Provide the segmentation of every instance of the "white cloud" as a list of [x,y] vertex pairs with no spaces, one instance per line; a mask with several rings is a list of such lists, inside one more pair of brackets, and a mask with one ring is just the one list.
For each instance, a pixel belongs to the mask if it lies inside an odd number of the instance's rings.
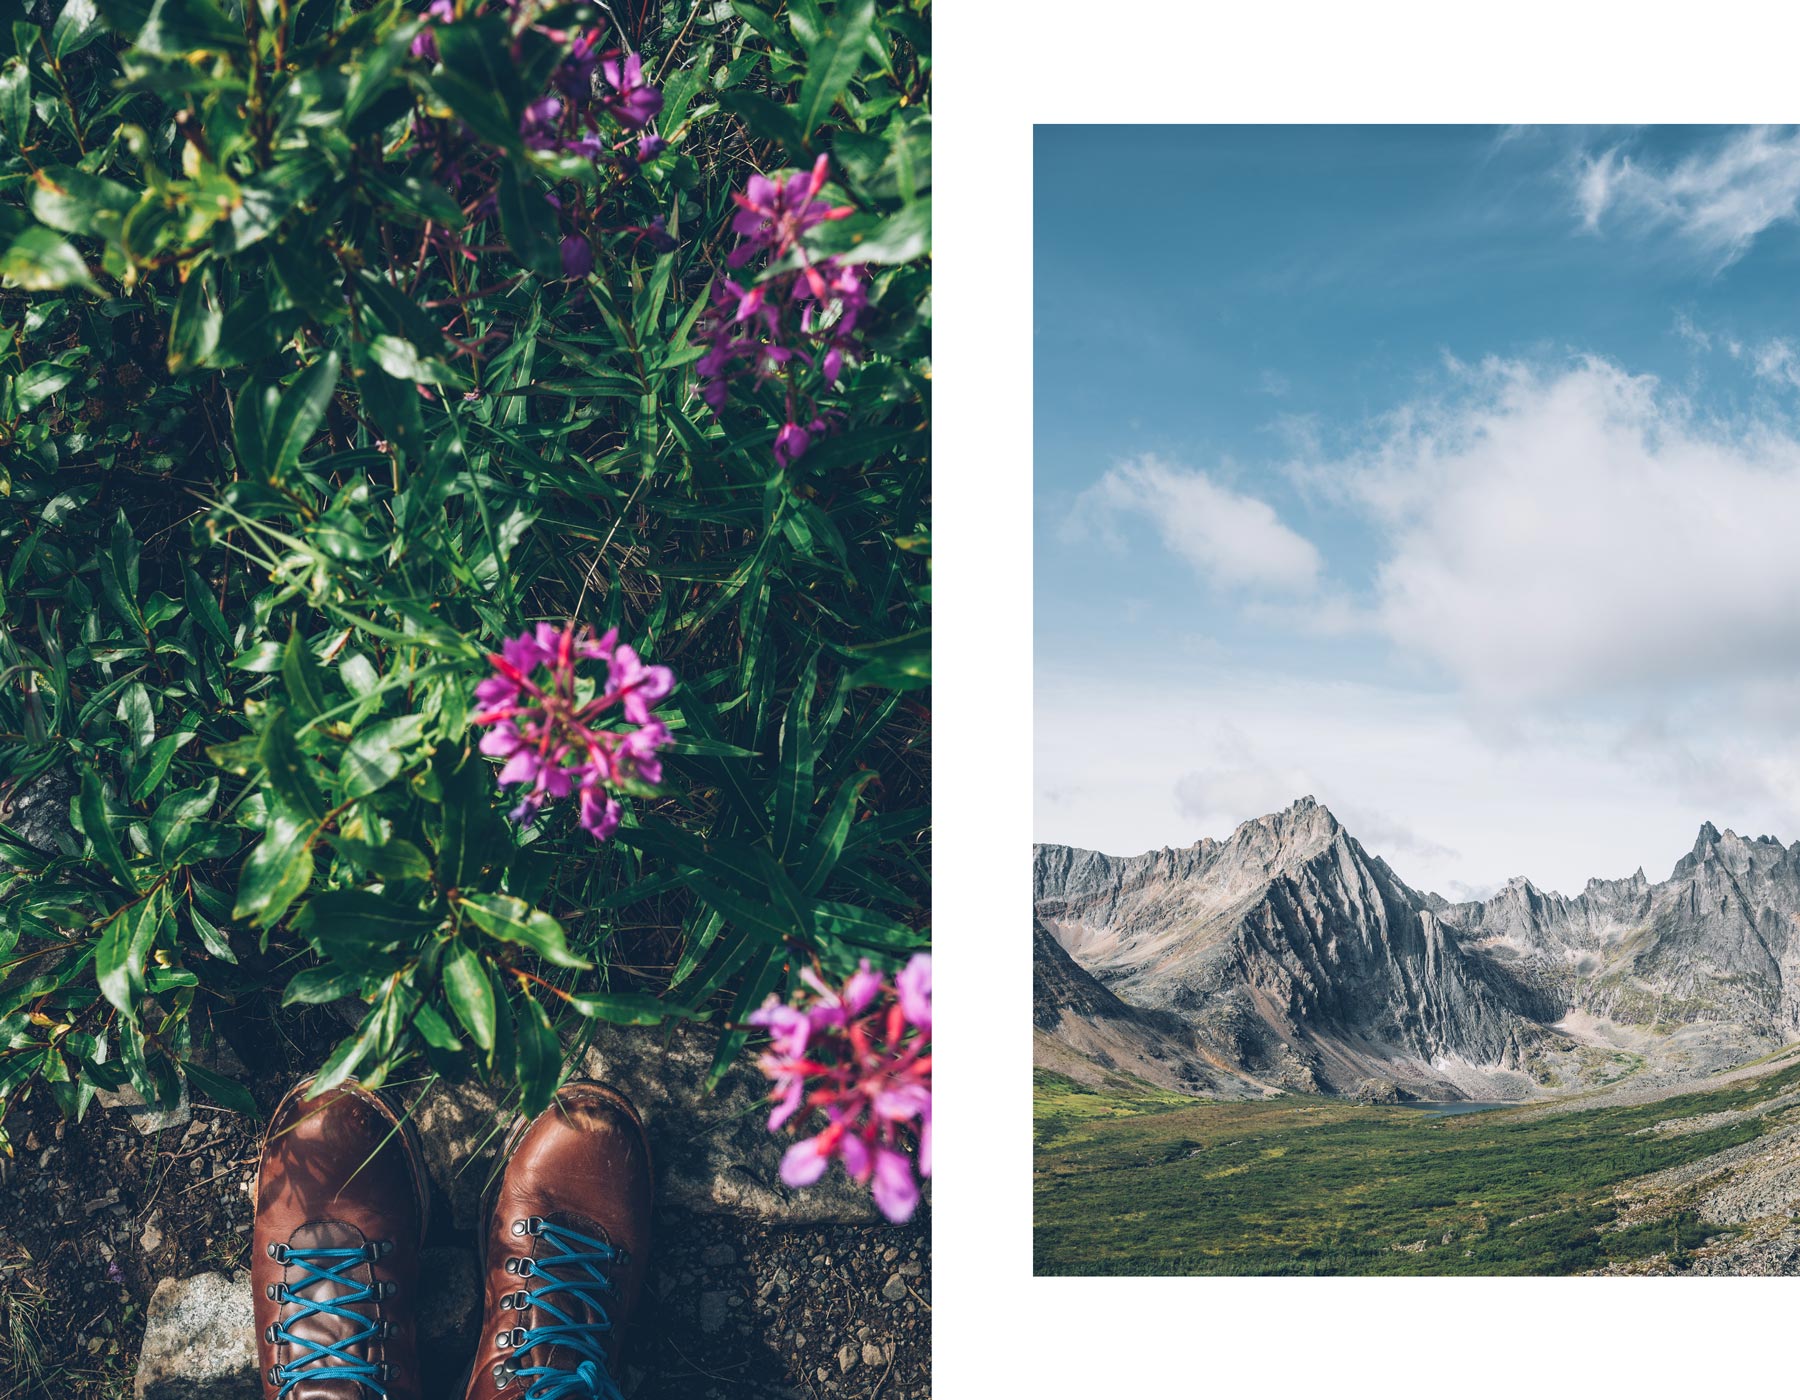
[[1616,147],[1579,159],[1573,171],[1573,198],[1584,227],[1590,230],[1634,224],[1672,227],[1723,265],[1738,259],[1768,227],[1800,218],[1800,132],[1753,126],[1722,137],[1708,148],[1665,166],[1641,163]]
[[1154,524],[1165,546],[1192,566],[1211,585],[1223,589],[1293,595],[1311,592],[1321,571],[1321,557],[1312,543],[1283,524],[1268,503],[1223,485],[1204,472],[1180,467],[1150,455],[1111,466],[1094,486],[1081,494],[1068,525],[1072,533],[1095,529],[1114,537],[1122,517],[1139,516]]
[[1374,444],[1346,461],[1304,468],[1308,480],[1329,484],[1372,515],[1382,539],[1372,606],[1375,624],[1397,647],[1440,665],[1476,703],[1503,711],[1611,692],[1677,691],[1800,665],[1800,551],[1793,542],[1800,515],[1800,443],[1776,425],[1754,425],[1732,432],[1697,418],[1680,397],[1605,360],[1591,359],[1554,373],[1497,360],[1465,373],[1461,391],[1446,401],[1409,406],[1384,419]]

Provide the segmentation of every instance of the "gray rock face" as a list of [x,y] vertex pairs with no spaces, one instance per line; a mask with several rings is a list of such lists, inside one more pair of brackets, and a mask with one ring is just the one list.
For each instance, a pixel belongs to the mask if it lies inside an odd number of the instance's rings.
[[257,1366],[251,1292],[248,1274],[203,1273],[184,1280],[166,1279],[159,1283],[149,1304],[145,1333],[134,1384],[134,1400],[262,1400],[262,1382]]
[[[28,845],[39,851],[53,852],[64,848],[74,837],[69,818],[69,806],[76,787],[72,778],[62,769],[53,769],[27,782],[9,795],[0,788],[0,818]],[[8,868],[0,862],[0,870]]]
[[[1664,884],[1651,885],[1641,870],[1623,880],[1594,880],[1572,900],[1518,878],[1486,901],[1456,904],[1413,890],[1309,797],[1283,811],[1242,824],[1229,839],[1122,859],[1064,847],[1038,846],[1034,853],[1035,910],[1059,946],[1124,1006],[1178,1012],[1194,1029],[1198,1047],[1266,1086],[1353,1092],[1367,1079],[1426,1097],[1515,1097],[1599,1069],[1567,1024],[1572,1012],[1652,1033],[1705,1022],[1713,1042],[1741,1047],[1744,1058],[1800,1033],[1800,846],[1705,828]],[[1615,1061],[1616,1037],[1601,1058]]]
[[[717,1043],[714,1033],[697,1027],[679,1026],[668,1034],[598,1025],[590,1041],[570,1047],[570,1074],[600,1080],[625,1092],[642,1114],[651,1138],[660,1201],[694,1211],[730,1213],[783,1224],[864,1223],[878,1218],[866,1190],[850,1182],[836,1166],[812,1188],[791,1192],[779,1179],[779,1159],[792,1138],[767,1132],[766,1080],[750,1065],[739,1061],[714,1091],[704,1085]],[[469,1082],[436,1085],[416,1104],[415,1113],[431,1175],[450,1202],[457,1227],[474,1228],[480,1219],[482,1195],[499,1168],[501,1150],[513,1121],[490,1086]]]

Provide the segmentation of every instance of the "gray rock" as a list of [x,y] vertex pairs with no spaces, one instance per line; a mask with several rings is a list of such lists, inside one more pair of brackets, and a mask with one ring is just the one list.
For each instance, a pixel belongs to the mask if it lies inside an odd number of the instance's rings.
[[[659,1200],[689,1210],[791,1224],[866,1223],[879,1218],[866,1193],[835,1168],[819,1183],[802,1191],[790,1190],[779,1181],[779,1160],[790,1138],[767,1133],[766,1079],[744,1060],[733,1066],[715,1090],[704,1083],[717,1046],[716,1032],[684,1024],[672,1030],[583,1025],[585,1045],[571,1054],[570,1074],[608,1083],[630,1097],[645,1120],[657,1165]],[[474,1082],[438,1083],[414,1104],[431,1176],[450,1203],[457,1227],[475,1228],[484,1191],[498,1169],[500,1150],[512,1121],[491,1085]]]
[[855,1343],[846,1343],[836,1352],[836,1358],[840,1373],[848,1373],[857,1365],[860,1358],[859,1349]]
[[899,1302],[904,1300],[908,1295],[907,1285],[901,1275],[897,1273],[888,1278],[882,1290],[882,1297],[889,1302]]
[[703,1293],[700,1298],[698,1311],[700,1328],[703,1333],[712,1334],[719,1332],[725,1326],[729,1298],[726,1293],[714,1291]]
[[[0,788],[0,817],[29,847],[46,852],[78,850],[69,817],[70,803],[77,786],[66,770],[55,768],[24,784],[9,796]],[[0,869],[9,868],[0,862]]]
[[192,1110],[187,1088],[184,1081],[178,1102],[170,1106],[158,1107],[147,1104],[135,1088],[127,1084],[116,1091],[96,1090],[95,1101],[104,1109],[122,1111],[131,1125],[142,1135],[151,1136],[175,1127],[187,1125],[192,1121]]
[[262,1400],[262,1384],[257,1365],[251,1293],[248,1274],[203,1273],[184,1280],[162,1280],[151,1298],[134,1386],[135,1400]]

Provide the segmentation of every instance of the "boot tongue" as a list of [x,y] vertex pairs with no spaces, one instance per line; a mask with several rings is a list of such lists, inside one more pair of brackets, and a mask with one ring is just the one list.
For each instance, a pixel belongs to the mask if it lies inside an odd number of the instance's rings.
[[[346,1348],[342,1343],[364,1331],[379,1315],[379,1303],[372,1298],[344,1306],[356,1316],[337,1316],[329,1313],[298,1316],[305,1310],[298,1301],[282,1308],[282,1321],[290,1335],[311,1342],[336,1345],[358,1360],[374,1360],[369,1340]],[[330,1358],[319,1359],[302,1347],[288,1346],[288,1365],[301,1364],[298,1383],[288,1392],[288,1400],[366,1400],[379,1393],[352,1377],[332,1377],[332,1371],[339,1363]],[[339,1271],[340,1281],[318,1278],[290,1261],[283,1280],[294,1298],[321,1305],[361,1291],[374,1281],[374,1265],[363,1260]],[[289,1249],[355,1249],[369,1243],[361,1231],[340,1221],[310,1222],[296,1230],[288,1241]]]

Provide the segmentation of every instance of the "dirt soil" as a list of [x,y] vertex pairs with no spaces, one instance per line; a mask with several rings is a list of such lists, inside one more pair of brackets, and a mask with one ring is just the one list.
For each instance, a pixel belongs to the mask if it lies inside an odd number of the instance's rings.
[[[261,1123],[196,1102],[191,1124],[143,1136],[119,1112],[93,1108],[82,1125],[64,1124],[48,1101],[17,1109],[7,1118],[18,1156],[0,1167],[0,1400],[112,1400],[129,1395],[149,1297],[161,1278],[248,1268],[249,1188],[260,1145]],[[930,1238],[927,1206],[908,1226],[784,1228],[724,1216],[665,1211],[659,1218],[646,1303],[622,1380],[633,1400],[720,1400],[737,1396],[844,1397],[848,1400],[926,1400],[930,1392]],[[474,1345],[475,1320],[425,1347],[427,1395],[452,1395]],[[252,1078],[257,1102],[270,1107],[294,1075],[295,1066],[263,1064]],[[474,1243],[454,1230],[448,1209],[434,1208],[430,1247],[471,1251]],[[276,1060],[300,1057],[292,1044]]]

